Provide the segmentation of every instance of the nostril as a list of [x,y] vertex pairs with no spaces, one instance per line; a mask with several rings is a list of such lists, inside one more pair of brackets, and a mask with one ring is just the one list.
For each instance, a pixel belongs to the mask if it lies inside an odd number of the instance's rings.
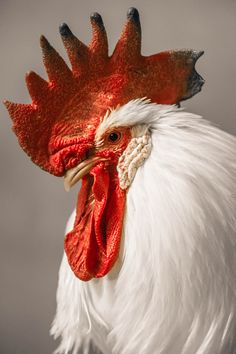
[[96,149],[92,148],[88,150],[87,150],[85,154],[85,156],[86,154],[85,159],[88,159],[94,156],[95,154],[95,150]]

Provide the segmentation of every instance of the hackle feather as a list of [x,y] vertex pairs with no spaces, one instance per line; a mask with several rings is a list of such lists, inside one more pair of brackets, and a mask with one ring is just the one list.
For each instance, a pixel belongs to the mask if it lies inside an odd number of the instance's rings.
[[58,353],[64,353],[68,344],[70,349],[89,332],[89,336],[103,353],[126,354],[144,353],[185,354],[197,353],[208,354],[233,354],[235,349],[236,311],[236,194],[235,190],[236,182],[236,138],[214,126],[200,117],[183,111],[174,106],[163,106],[136,100],[113,112],[110,121],[118,124],[121,111],[132,124],[148,124],[152,138],[152,151],[149,157],[139,169],[128,192],[123,234],[123,243],[119,260],[112,272],[103,278],[84,283],[75,278],[65,259],[62,264],[58,292],[58,309],[52,330],[53,335],[62,336],[61,346]]

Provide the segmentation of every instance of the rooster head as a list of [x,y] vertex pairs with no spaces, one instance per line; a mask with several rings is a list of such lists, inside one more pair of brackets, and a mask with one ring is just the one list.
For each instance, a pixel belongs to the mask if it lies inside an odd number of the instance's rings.
[[79,192],[76,217],[74,228],[65,238],[65,248],[70,266],[77,277],[83,280],[105,276],[109,272],[118,258],[120,246],[125,208],[126,194],[138,167],[141,166],[151,152],[151,137],[146,125],[132,125],[132,120],[123,119],[126,112],[125,108],[133,100],[145,97],[153,103],[166,104],[177,104],[200,91],[204,81],[195,69],[195,62],[204,53],[191,50],[168,51],[149,56],[141,56],[141,30],[138,11],[132,7],[128,12],[126,24],[112,55],[108,56],[108,46],[106,33],[101,16],[97,13],[90,15],[93,33],[91,44],[87,46],[77,39],[66,24],[60,25],[60,33],[71,63],[71,70],[45,37],[40,37],[44,63],[49,79],[48,83],[33,71],[26,75],[26,81],[32,100],[32,104],[5,103],[13,122],[13,128],[23,149],[38,166],[56,176],[64,176],[65,189],[68,189],[82,178],[82,185]]

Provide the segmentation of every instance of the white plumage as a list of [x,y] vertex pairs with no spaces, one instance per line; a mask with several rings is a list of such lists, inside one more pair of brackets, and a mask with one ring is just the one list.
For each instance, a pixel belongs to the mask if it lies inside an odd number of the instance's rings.
[[[131,102],[111,112],[101,124],[102,131],[112,126],[132,126],[148,128],[151,134],[152,146],[151,154],[138,169],[135,177],[128,191],[121,249],[118,262],[109,274],[102,278],[84,282],[75,277],[64,257],[61,265],[57,297],[58,307],[52,330],[53,335],[62,337],[61,344],[57,352],[65,354],[71,350],[75,354],[83,343],[85,354],[89,339],[105,354],[232,354],[236,352],[236,259],[236,138],[215,127],[201,117],[188,113],[174,106],[162,106],[140,99]],[[74,212],[68,223],[67,231],[73,227]]]

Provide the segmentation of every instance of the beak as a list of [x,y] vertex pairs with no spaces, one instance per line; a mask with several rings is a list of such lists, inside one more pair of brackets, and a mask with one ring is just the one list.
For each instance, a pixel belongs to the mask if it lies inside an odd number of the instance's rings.
[[94,157],[90,159],[88,159],[83,161],[73,168],[72,168],[65,173],[64,178],[64,187],[66,191],[69,191],[71,187],[75,185],[82,177],[89,173],[89,172],[96,163],[102,161],[106,161],[106,159],[99,157]]

